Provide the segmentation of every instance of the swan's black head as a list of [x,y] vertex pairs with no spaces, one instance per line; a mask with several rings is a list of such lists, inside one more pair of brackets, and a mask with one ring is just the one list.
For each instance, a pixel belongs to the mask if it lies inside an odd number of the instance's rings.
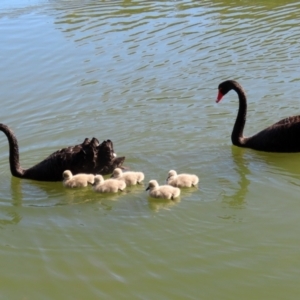
[[220,102],[223,97],[231,90],[237,88],[235,87],[240,87],[240,86],[236,81],[232,80],[228,80],[223,82],[218,86],[218,94],[216,102]]
[[100,145],[96,147],[97,157],[96,162],[97,168],[97,172],[103,175],[111,174],[115,168],[121,168],[123,163],[124,163],[125,157],[117,157],[116,153],[114,152],[113,143],[111,140],[105,140],[107,141],[103,141]]

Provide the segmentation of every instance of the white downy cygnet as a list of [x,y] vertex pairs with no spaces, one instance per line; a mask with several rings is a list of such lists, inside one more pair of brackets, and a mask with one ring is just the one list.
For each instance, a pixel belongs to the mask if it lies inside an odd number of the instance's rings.
[[63,184],[65,187],[74,188],[81,187],[85,187],[89,184],[93,184],[94,182],[94,177],[96,177],[92,174],[86,174],[82,173],[74,175],[71,174],[73,173],[69,170],[65,170],[63,173]]
[[180,196],[180,190],[179,188],[168,185],[165,185],[159,186],[158,182],[155,180],[150,180],[147,188],[146,191],[149,190],[149,196],[155,198],[172,199],[172,200]]
[[170,170],[168,174],[167,180],[167,184],[172,186],[181,188],[186,187],[194,187],[198,184],[199,180],[198,176],[197,176],[193,174],[176,174],[178,173],[174,170]]
[[94,186],[93,188],[95,192],[106,193],[116,193],[120,191],[122,191],[126,188],[126,184],[123,180],[111,179],[104,180],[103,176],[101,175],[96,175],[94,181]]
[[140,172],[132,172],[134,171],[123,172],[122,169],[118,168],[115,168],[113,172],[111,178],[117,179],[125,181],[125,182],[127,186],[132,185],[140,184],[144,179],[144,173]]

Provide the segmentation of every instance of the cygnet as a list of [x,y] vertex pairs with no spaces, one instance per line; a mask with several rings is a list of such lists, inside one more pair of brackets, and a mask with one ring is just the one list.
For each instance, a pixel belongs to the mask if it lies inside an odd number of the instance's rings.
[[85,187],[89,184],[93,184],[94,182],[94,177],[96,177],[92,174],[87,174],[81,173],[74,175],[71,174],[73,173],[69,170],[65,170],[63,173],[63,184],[65,187],[74,188],[81,187]]
[[166,179],[167,183],[168,184],[172,186],[181,188],[186,187],[194,187],[198,184],[199,180],[198,176],[197,176],[193,174],[176,174],[178,173],[174,170],[170,170],[168,174],[167,181]]
[[149,190],[149,196],[155,198],[172,199],[172,200],[180,196],[180,190],[179,188],[168,185],[165,185],[159,186],[158,182],[155,180],[150,180],[147,188],[146,191]]
[[112,178],[121,180],[125,181],[125,182],[127,186],[132,185],[141,184],[141,183],[144,179],[144,173],[140,172],[135,172],[131,171],[123,172],[122,169],[118,168],[116,168],[113,172],[112,176],[111,176]]
[[106,193],[116,193],[120,191],[123,191],[126,187],[126,183],[122,180],[114,179],[110,179],[104,180],[103,176],[101,175],[96,175],[94,181],[94,186],[93,188],[95,192]]

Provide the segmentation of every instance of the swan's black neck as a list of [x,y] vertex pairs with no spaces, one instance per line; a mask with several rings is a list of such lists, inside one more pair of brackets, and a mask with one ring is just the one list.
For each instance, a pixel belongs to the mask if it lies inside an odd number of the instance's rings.
[[9,144],[9,159],[11,172],[13,176],[21,178],[24,174],[24,170],[21,168],[19,160],[19,150],[18,143],[14,134],[10,129],[9,127],[3,124],[0,124],[0,131],[1,131],[7,136]]
[[243,89],[240,85],[236,84],[233,86],[233,90],[235,90],[238,95],[239,101],[239,108],[236,120],[233,129],[231,137],[232,141],[233,144],[237,146],[243,147],[246,140],[245,139],[243,135],[243,132],[246,121],[247,107],[247,102],[245,93]]

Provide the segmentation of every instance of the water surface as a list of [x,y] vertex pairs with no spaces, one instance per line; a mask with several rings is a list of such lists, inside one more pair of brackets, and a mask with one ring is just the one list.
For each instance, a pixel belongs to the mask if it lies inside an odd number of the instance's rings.
[[[300,276],[298,222],[300,212],[299,199],[299,154],[270,154],[232,147],[230,137],[238,106],[237,96],[231,91],[219,105],[215,103],[218,83],[227,79],[237,79],[245,88],[248,98],[248,118],[244,134],[250,135],[287,116],[297,114],[299,110],[299,21],[300,3],[296,1],[173,1],[111,1],[5,0],[0,3],[0,27],[1,57],[0,88],[1,100],[0,121],[13,129],[18,139],[22,166],[28,168],[59,148],[82,142],[85,137],[113,140],[116,153],[126,156],[126,165],[135,170],[142,171],[146,174],[145,185],[130,188],[122,195],[97,195],[91,189],[65,190],[60,183],[47,183],[11,178],[8,161],[8,143],[4,134],[0,134],[0,227],[1,299],[278,299],[293,299],[298,297]],[[148,199],[144,187],[151,178],[163,183],[170,169],[198,174],[201,179],[199,189],[184,190],[177,202],[154,202]]]

